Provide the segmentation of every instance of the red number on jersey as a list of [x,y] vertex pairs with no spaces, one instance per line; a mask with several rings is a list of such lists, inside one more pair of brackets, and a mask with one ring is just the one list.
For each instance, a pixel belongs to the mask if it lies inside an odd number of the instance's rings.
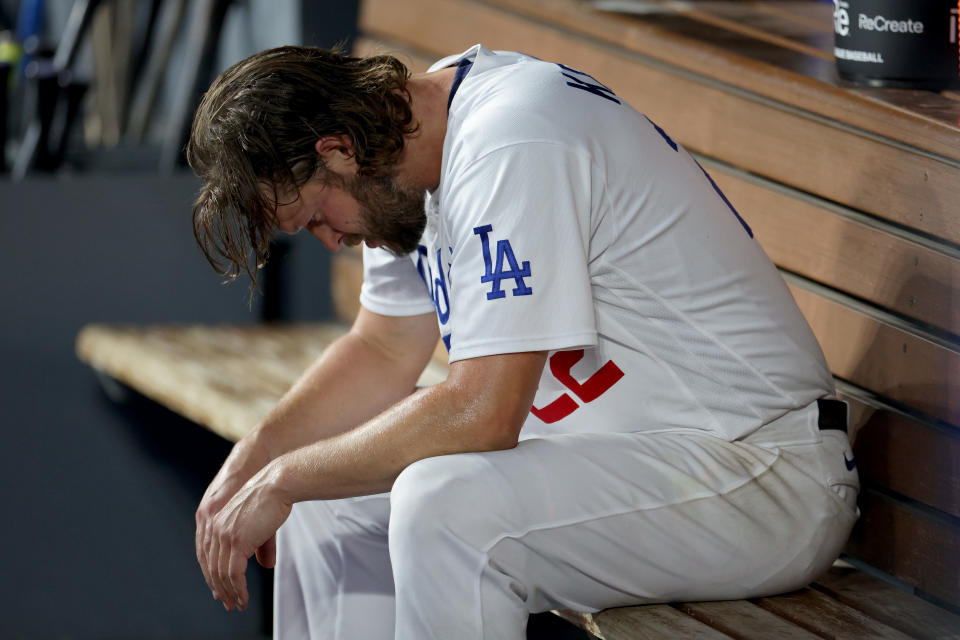
[[[571,372],[572,367],[584,357],[584,349],[557,352],[550,359],[550,368],[553,376],[585,403],[593,401],[604,393],[625,375],[622,371],[612,360],[606,363],[585,381],[581,383],[574,378]],[[531,412],[545,423],[553,423],[566,417],[578,408],[578,404],[565,392],[556,400],[542,408],[531,407]]]

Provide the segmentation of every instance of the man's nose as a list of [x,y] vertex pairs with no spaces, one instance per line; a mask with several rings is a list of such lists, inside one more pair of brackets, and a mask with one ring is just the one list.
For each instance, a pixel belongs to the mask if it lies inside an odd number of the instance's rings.
[[338,233],[326,224],[316,224],[309,227],[309,232],[318,239],[332,252],[338,251],[341,245],[341,241],[343,234]]

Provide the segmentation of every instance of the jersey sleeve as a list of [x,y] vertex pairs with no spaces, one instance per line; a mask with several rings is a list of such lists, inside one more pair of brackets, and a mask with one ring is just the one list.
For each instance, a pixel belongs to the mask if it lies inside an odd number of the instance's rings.
[[381,248],[372,249],[364,245],[363,250],[363,280],[360,296],[361,305],[368,310],[381,315],[394,316],[409,316],[430,313],[435,309],[425,286],[409,256],[396,256]]
[[591,163],[587,153],[551,141],[515,144],[487,153],[455,173],[444,205],[453,224],[454,248],[451,265],[451,308],[456,316],[450,347],[450,360],[513,352],[564,349],[594,346],[598,340],[588,265],[591,200]]

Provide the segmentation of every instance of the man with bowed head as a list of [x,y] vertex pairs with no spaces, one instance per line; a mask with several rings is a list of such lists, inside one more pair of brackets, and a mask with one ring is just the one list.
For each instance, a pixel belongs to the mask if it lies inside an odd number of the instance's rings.
[[[528,614],[557,608],[587,611],[638,603],[758,597],[801,587],[831,566],[856,519],[857,476],[845,431],[846,407],[838,401],[821,350],[773,265],[753,238],[749,226],[697,162],[664,131],[592,76],[569,66],[477,45],[414,75],[392,56],[357,58],[313,48],[285,47],[256,54],[224,72],[207,92],[195,117],[187,158],[204,183],[194,209],[194,232],[209,260],[222,274],[256,276],[275,231],[312,233],[329,249],[365,243],[362,307],[352,328],[314,363],[262,423],[236,445],[204,496],[197,512],[196,554],[213,596],[230,609],[247,607],[244,571],[251,556],[276,569],[276,638],[523,638]],[[439,337],[449,350],[450,370],[446,381],[423,390],[414,387]]]

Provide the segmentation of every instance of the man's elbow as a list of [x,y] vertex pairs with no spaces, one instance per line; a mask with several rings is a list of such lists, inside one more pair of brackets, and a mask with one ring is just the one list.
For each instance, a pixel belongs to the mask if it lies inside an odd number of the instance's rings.
[[522,425],[522,421],[518,424],[514,421],[505,421],[502,419],[491,418],[478,431],[478,443],[483,450],[488,451],[506,450],[516,447],[519,441],[519,436]]
[[500,436],[489,440],[487,450],[490,451],[506,450],[511,449],[517,446],[519,442],[518,434],[504,434]]

